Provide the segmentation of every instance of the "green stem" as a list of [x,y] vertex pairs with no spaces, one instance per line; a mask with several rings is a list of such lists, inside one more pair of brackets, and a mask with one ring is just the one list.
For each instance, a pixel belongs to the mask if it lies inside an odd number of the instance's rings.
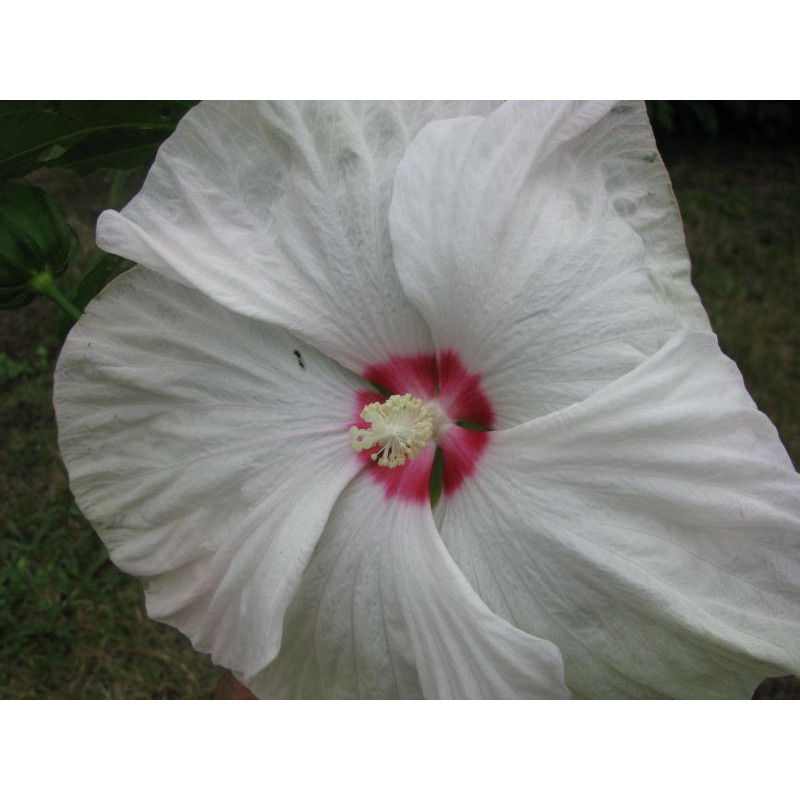
[[53,278],[52,273],[48,271],[44,271],[34,276],[28,283],[31,290],[46,296],[58,305],[62,310],[76,321],[80,319],[82,313],[61,291],[56,284]]

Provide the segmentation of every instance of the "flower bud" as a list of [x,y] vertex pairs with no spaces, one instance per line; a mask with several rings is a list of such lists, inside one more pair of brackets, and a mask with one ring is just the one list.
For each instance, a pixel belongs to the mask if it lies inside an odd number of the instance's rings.
[[41,285],[48,284],[64,273],[76,248],[77,238],[58,208],[44,191],[36,187],[19,183],[0,183],[0,309],[20,306],[30,301]]

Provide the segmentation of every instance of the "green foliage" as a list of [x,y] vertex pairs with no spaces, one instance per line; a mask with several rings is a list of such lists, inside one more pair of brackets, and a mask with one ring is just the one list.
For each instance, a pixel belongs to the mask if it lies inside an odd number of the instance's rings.
[[[69,168],[83,174],[102,168],[114,169],[109,205],[115,207],[123,197],[126,183],[132,174],[151,163],[159,146],[194,102],[187,101],[0,101],[0,181],[22,177],[43,167]],[[100,260],[75,290],[72,297],[66,297],[55,282],[66,269],[76,250],[76,239],[57,207],[41,189],[21,183],[0,183],[0,310],[26,305],[38,293],[45,294],[62,308],[60,330],[64,336],[79,314],[108,281],[126,267],[122,260]]]
[[0,385],[8,381],[15,379],[21,375],[26,374],[30,371],[29,365],[23,362],[16,361],[4,353],[0,352]]
[[[220,673],[175,630],[151,622],[144,614],[140,584],[112,565],[101,543],[69,496],[64,472],[58,461],[52,407],[52,367],[57,350],[52,339],[31,351],[26,340],[15,341],[9,330],[0,328],[0,344],[12,352],[0,358],[0,376],[5,369],[6,382],[0,381],[0,425],[5,437],[0,453],[0,681],[0,698],[162,698],[211,697]],[[18,312],[27,316],[37,313],[34,305]]]
[[23,305],[31,300],[35,293],[42,291],[43,285],[49,285],[64,273],[77,248],[77,237],[58,208],[46,193],[37,187],[24,183],[0,183],[0,308],[11,308]]
[[704,100],[682,101],[655,100],[647,102],[648,111],[656,136],[660,143],[669,138],[684,140],[694,139],[711,140],[729,139],[756,142],[795,142],[800,132],[800,104],[789,101],[714,101]]
[[800,393],[800,371],[796,354],[800,351],[800,271],[798,263],[797,221],[800,217],[800,150],[795,146],[748,147],[720,142],[713,146],[680,144],[664,152],[684,222],[692,262],[694,283],[703,300],[723,350],[736,361],[757,404],[773,420],[796,467],[800,467],[800,416],[796,399]]
[[[0,316],[0,424],[3,446],[0,450],[0,698],[210,698],[219,679],[219,672],[206,657],[198,654],[178,631],[149,621],[144,610],[141,585],[111,565],[102,544],[73,503],[58,455],[52,404],[52,372],[61,337],[56,335],[57,316],[47,304],[36,302]],[[62,208],[68,209],[69,221],[85,244],[64,279],[66,292],[83,306],[101,285],[129,264],[113,256],[103,257],[91,244],[95,218],[116,191],[115,205],[136,191],[141,173],[130,176],[101,171],[87,177],[62,169],[40,171],[34,178]]]
[[130,170],[148,166],[152,161],[159,145],[174,129],[178,121],[195,102],[188,101],[1,101],[0,106],[0,180],[21,177],[41,167],[68,167],[84,174],[102,167],[114,169]]
[[440,499],[443,488],[444,466],[444,455],[441,448],[437,447],[435,453],[429,481],[429,492],[430,502],[432,507],[436,505]]
[[[97,552],[86,535],[76,535],[71,531],[68,517],[77,515],[77,509],[70,506],[53,506],[43,509],[36,524],[25,533],[12,521],[8,521],[4,537],[0,544],[0,590],[0,631],[5,642],[12,643],[45,634],[50,641],[67,640],[75,634],[71,604],[80,584],[92,580],[96,572],[108,559],[104,552]],[[61,536],[61,541],[54,546],[53,536]],[[73,534],[64,537],[64,529]],[[43,553],[49,553],[49,558],[42,558]]]
[[139,583],[115,569],[93,532],[64,492],[54,503],[43,507],[19,524],[8,520],[0,542],[0,697],[39,697],[152,698],[210,697],[218,679],[218,671],[194,652],[179,633],[148,621],[142,611]]
[[[103,253],[93,264],[69,294],[70,301],[82,312],[88,304],[100,291],[106,284],[132,266],[132,262],[111,254]],[[69,314],[62,312],[59,319],[58,330],[60,338],[64,338],[76,320]]]
[[34,362],[26,361],[18,361],[12,358],[5,353],[0,351],[0,387],[9,382],[23,375],[31,375],[42,374],[48,370],[49,364],[47,350],[46,346],[39,344],[36,350],[36,356]]

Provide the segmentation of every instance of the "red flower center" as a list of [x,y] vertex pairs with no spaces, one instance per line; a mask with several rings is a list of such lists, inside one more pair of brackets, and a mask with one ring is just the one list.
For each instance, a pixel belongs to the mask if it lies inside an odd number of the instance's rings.
[[[373,479],[382,484],[387,497],[400,497],[410,502],[419,503],[429,502],[431,475],[437,446],[442,458],[442,488],[446,496],[452,495],[475,470],[478,462],[488,443],[488,431],[494,424],[495,416],[490,402],[482,388],[480,374],[469,373],[456,353],[448,350],[438,355],[423,353],[412,356],[395,356],[382,363],[371,365],[364,371],[364,377],[391,395],[411,394],[426,403],[434,402],[448,421],[437,431],[436,439],[421,450],[415,458],[393,469],[388,469],[377,464],[370,458],[380,447],[358,453]],[[355,426],[361,429],[370,426],[359,417],[366,404],[385,401],[387,397],[375,391],[358,391],[355,398]]]

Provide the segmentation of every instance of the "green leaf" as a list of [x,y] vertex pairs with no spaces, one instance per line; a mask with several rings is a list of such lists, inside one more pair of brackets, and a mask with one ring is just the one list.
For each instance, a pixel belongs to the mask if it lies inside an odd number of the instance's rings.
[[490,427],[470,420],[465,419],[456,421],[456,425],[463,428],[471,430],[487,432],[494,430]]
[[437,447],[435,453],[429,480],[429,494],[431,506],[434,507],[440,498],[443,488],[444,466],[444,455],[442,449]]
[[117,169],[112,172],[110,190],[110,197],[109,201],[110,207],[117,210],[121,207],[123,199],[125,195],[125,188],[129,180],[137,172],[134,170],[129,170]]
[[12,380],[22,375],[28,374],[33,371],[29,364],[16,361],[0,350],[0,385],[10,380]]
[[[78,283],[70,294],[68,299],[81,311],[85,310],[88,304],[102,289],[109,282],[123,272],[133,266],[132,262],[115,255],[104,253],[94,263],[86,274]],[[74,323],[74,319],[67,314],[62,312],[59,320],[58,331],[60,337],[64,338]]]
[[66,167],[85,173],[101,167],[130,170],[148,166],[161,142],[171,134],[178,122],[196,101],[0,101],[0,180],[21,177],[40,167]]

